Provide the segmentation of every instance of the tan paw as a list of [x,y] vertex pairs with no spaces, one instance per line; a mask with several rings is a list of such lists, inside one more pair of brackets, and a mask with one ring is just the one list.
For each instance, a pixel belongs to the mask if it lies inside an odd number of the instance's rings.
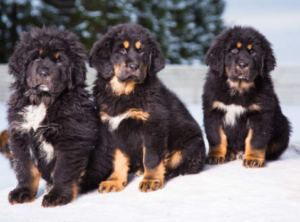
[[104,193],[117,192],[121,191],[125,188],[126,184],[127,183],[119,180],[112,180],[110,181],[105,181],[100,184],[99,189],[98,189],[100,193]]
[[208,155],[206,158],[206,164],[214,165],[221,164],[225,163],[225,156],[215,155]]
[[243,161],[243,166],[247,168],[259,168],[264,166],[264,160],[262,159],[249,158],[245,157]]
[[19,204],[33,202],[35,199],[35,195],[30,189],[26,188],[17,188],[9,193],[8,199],[10,204]]
[[164,184],[163,185],[163,181],[152,179],[144,179],[140,182],[139,186],[139,190],[142,192],[150,192],[158,190],[163,188]]

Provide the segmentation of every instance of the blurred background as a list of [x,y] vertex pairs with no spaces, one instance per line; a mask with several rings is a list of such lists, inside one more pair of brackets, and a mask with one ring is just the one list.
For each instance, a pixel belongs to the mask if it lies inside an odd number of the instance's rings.
[[174,64],[190,63],[194,62],[199,63],[199,59],[202,60],[205,53],[208,49],[214,36],[224,29],[223,21],[221,17],[225,6],[225,2],[221,0],[189,0],[187,1],[175,0],[82,0],[2,0],[0,6],[1,19],[0,28],[0,62],[5,63],[12,52],[14,44],[19,38],[22,31],[27,31],[36,26],[40,27],[44,26],[54,26],[60,29],[68,29],[76,33],[88,50],[92,47],[93,43],[103,36],[109,29],[118,24],[123,23],[137,23],[149,29],[160,43],[165,56],[170,64]]

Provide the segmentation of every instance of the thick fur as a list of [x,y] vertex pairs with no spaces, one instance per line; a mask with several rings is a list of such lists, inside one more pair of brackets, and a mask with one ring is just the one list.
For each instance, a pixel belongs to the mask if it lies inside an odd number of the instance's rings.
[[[106,124],[114,140],[114,147],[119,149],[129,161],[129,172],[157,170],[160,163],[162,163],[163,178],[168,179],[180,175],[198,173],[204,167],[205,148],[200,127],[199,126],[179,99],[163,85],[156,75],[165,66],[165,61],[158,43],[154,39],[142,26],[130,24],[122,24],[113,28],[100,40],[94,44],[90,54],[90,65],[99,71],[93,92],[102,119]],[[180,154],[179,161],[172,167],[168,167],[168,161],[177,150]],[[163,187],[163,183],[153,188],[151,182],[145,187],[141,184],[140,190],[147,192]],[[113,78],[117,78],[116,85],[130,86],[128,90],[120,91],[114,89],[115,84]],[[133,109],[134,116],[126,117],[121,115]]]
[[[103,129],[89,95],[85,89],[86,67],[85,68],[86,54],[83,45],[79,43],[78,39],[73,33],[66,31],[61,31],[51,28],[40,29],[36,28],[29,32],[23,33],[20,42],[16,45],[15,50],[9,61],[9,71],[14,77],[15,81],[12,86],[14,92],[8,101],[9,106],[8,113],[10,141],[9,145],[13,154],[14,168],[18,181],[18,185],[9,195],[10,204],[29,202],[35,199],[40,176],[47,181],[48,192],[44,197],[42,203],[43,207],[50,207],[67,204],[72,201],[80,190],[79,184],[86,173],[89,157],[93,153],[104,153],[103,149],[107,149],[107,142],[102,140],[100,133]],[[102,171],[97,173],[92,179],[99,182],[110,174],[110,160],[102,155],[97,155],[99,165],[104,166]],[[86,181],[89,185],[93,184],[87,180]]]
[[[276,159],[288,148],[290,132],[291,131],[289,122],[286,117],[282,114],[278,99],[274,91],[273,83],[271,79],[270,72],[276,67],[276,62],[271,45],[263,35],[256,30],[250,27],[242,27],[238,26],[229,29],[217,36],[212,46],[206,54],[205,62],[210,68],[206,78],[206,82],[204,87],[203,100],[204,117],[205,129],[210,147],[210,151],[206,161],[211,164],[223,163],[225,159],[230,160],[235,159],[235,155],[240,151],[245,151],[245,147],[247,142],[246,138],[251,139],[247,157],[247,150],[244,159],[244,166],[249,167],[257,167],[262,166],[265,159],[270,160]],[[226,158],[224,151],[221,156],[212,150],[219,146],[221,142],[220,133],[220,126],[228,139],[223,144],[227,145],[227,149]],[[260,150],[262,160],[257,162],[255,156],[253,161],[248,159],[251,154]],[[249,133],[249,129],[253,130],[253,134]]]

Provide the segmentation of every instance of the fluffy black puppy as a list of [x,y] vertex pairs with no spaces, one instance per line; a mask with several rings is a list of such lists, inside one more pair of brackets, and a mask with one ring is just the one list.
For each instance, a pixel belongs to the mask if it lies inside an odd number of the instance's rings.
[[102,39],[95,43],[91,51],[89,62],[99,73],[93,90],[102,121],[106,124],[114,139],[114,157],[113,172],[107,181],[101,183],[99,191],[104,193],[123,190],[126,186],[128,173],[144,172],[144,177],[139,186],[140,191],[147,192],[161,189],[164,185],[164,180],[179,175],[197,173],[203,168],[205,156],[205,146],[203,141],[201,129],[180,100],[162,84],[156,75],[165,65],[165,60],[158,44],[146,29],[138,25],[124,24],[112,28]]
[[[98,153],[106,147],[94,149],[99,142],[99,131],[101,127],[100,122],[93,104],[89,99],[89,95],[85,89],[86,67],[85,68],[86,55],[83,45],[79,43],[78,39],[73,33],[49,28],[40,29],[36,28],[29,32],[24,33],[13,54],[9,61],[9,71],[13,74],[15,81],[12,86],[15,91],[10,98],[8,114],[10,141],[9,145],[13,154],[14,168],[18,181],[18,185],[9,195],[8,199],[11,204],[30,202],[34,200],[37,192],[40,176],[47,181],[48,193],[43,197],[42,206],[48,207],[67,204],[73,200],[79,191],[79,182],[85,173],[91,151]],[[103,174],[99,173],[95,176],[98,180],[110,172],[108,167],[104,167]],[[102,159],[102,155],[97,155],[98,161],[109,166],[109,163]]]
[[222,163],[226,160],[234,160],[239,151],[245,152],[243,163],[244,167],[259,167],[263,166],[265,159],[270,160],[278,158],[286,149],[289,143],[290,125],[286,117],[282,114],[278,99],[274,91],[270,73],[276,66],[276,61],[270,44],[265,37],[253,28],[237,26],[226,31],[217,36],[213,45],[206,54],[205,63],[210,66],[204,87],[203,102],[205,129],[210,147],[207,159],[207,163],[212,164],[217,164]]

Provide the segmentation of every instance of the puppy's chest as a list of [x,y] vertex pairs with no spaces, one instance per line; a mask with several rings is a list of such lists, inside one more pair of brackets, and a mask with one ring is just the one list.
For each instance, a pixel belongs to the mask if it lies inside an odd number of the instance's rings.
[[27,106],[19,113],[22,117],[22,121],[19,124],[18,128],[23,134],[27,134],[30,138],[28,140],[30,144],[28,144],[30,155],[36,165],[38,165],[38,159],[43,158],[48,164],[54,157],[54,148],[51,143],[47,142],[46,138],[43,136],[43,132],[48,129],[49,124],[46,120],[47,114],[47,107],[42,103],[39,105],[31,105]]
[[41,123],[43,122],[45,118],[47,113],[47,109],[45,105],[42,103],[39,105],[30,105],[24,108],[23,109],[19,114],[23,117],[23,121],[20,126],[21,130],[28,132],[32,130],[35,132],[41,127]]
[[112,132],[118,130],[121,124],[125,124],[126,120],[133,120],[135,124],[136,123],[142,124],[148,121],[149,117],[149,112],[144,109],[140,108],[130,108],[122,109],[122,111],[115,111],[109,110],[105,108],[102,108],[99,114],[101,119],[103,123],[107,124],[109,131]]
[[230,126],[235,126],[240,117],[253,112],[257,112],[261,111],[261,106],[258,104],[254,103],[248,106],[244,106],[236,104],[226,104],[222,102],[218,101],[214,101],[212,105],[212,110],[216,109],[224,113],[223,121],[225,125]]

